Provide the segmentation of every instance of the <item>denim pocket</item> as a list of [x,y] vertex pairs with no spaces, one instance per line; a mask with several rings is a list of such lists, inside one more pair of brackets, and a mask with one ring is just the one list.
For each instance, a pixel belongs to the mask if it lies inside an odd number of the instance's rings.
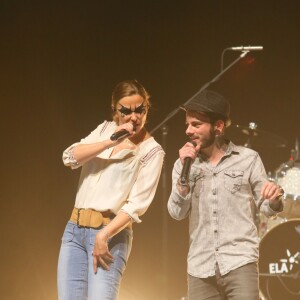
[[76,225],[74,223],[70,222],[68,222],[65,228],[64,233],[62,237],[62,243],[67,243],[72,241],[74,237],[74,229]]
[[242,182],[244,172],[243,171],[235,170],[226,170],[224,173],[224,184],[226,189],[232,193],[234,193],[241,189]]

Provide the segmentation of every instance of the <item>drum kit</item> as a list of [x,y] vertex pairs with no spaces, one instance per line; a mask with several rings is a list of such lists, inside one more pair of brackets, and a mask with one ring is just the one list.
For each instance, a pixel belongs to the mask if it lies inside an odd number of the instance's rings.
[[[258,230],[260,240],[259,249],[259,274],[260,300],[300,300],[300,157],[298,140],[296,139],[295,148],[291,150],[290,159],[278,167],[273,174],[269,173],[269,180],[274,182],[279,185],[284,189],[284,210],[275,217],[267,219],[266,217],[255,210],[254,217]],[[244,126],[236,125],[228,128],[228,137],[233,140],[236,144],[240,144],[250,148],[267,145],[273,147],[286,147],[286,141],[282,138],[276,135],[257,129],[256,123],[250,123],[249,126]]]

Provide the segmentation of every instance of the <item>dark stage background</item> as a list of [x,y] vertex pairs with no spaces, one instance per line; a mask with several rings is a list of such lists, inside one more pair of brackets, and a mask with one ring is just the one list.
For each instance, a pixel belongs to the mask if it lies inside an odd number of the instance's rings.
[[[61,159],[62,152],[67,146],[85,136],[106,118],[110,118],[110,98],[113,87],[121,80],[135,78],[142,82],[152,95],[153,106],[148,125],[150,130],[158,124],[173,110],[183,103],[220,72],[221,54],[226,47],[245,45],[262,45],[264,50],[250,53],[211,87],[223,93],[231,102],[233,123],[247,126],[249,122],[256,122],[260,129],[280,136],[288,142],[285,148],[275,148],[268,140],[255,148],[260,154],[268,171],[272,172],[282,163],[288,160],[290,151],[294,146],[296,137],[300,137],[299,122],[300,105],[299,18],[298,1],[237,1],[154,1],[58,1],[54,0],[30,1],[2,0],[0,4],[0,37],[1,161],[1,248],[0,294],[2,300],[56,300],[56,268],[61,236],[72,209],[80,171],[72,171],[63,166]],[[168,132],[163,141],[161,129],[154,133],[155,138],[165,145],[166,156],[164,174],[167,183],[164,189],[161,182],[154,201],[140,225],[134,226],[134,242],[132,254],[121,287],[120,300],[177,300],[186,295],[186,259],[188,242],[187,221],[175,222],[166,214],[166,202],[170,189],[171,170],[179,149],[186,140],[184,113],[179,111],[167,124]],[[230,51],[224,57],[225,67],[238,56],[240,52]]]

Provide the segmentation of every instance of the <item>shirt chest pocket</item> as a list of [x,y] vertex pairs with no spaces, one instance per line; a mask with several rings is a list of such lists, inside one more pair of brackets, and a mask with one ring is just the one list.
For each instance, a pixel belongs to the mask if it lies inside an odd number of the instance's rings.
[[226,170],[224,173],[224,185],[226,189],[232,193],[234,193],[241,189],[242,182],[244,172],[243,171],[235,170]]

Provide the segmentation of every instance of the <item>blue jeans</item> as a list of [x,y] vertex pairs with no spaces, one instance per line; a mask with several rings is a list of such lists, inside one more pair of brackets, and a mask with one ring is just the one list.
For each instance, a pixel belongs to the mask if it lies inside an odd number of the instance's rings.
[[246,265],[238,268],[234,270],[223,276],[220,275],[218,267],[216,267],[216,276],[201,279],[188,275],[188,288],[189,300],[233,300],[259,300],[258,276],[258,272],[257,263],[250,263]]
[[123,272],[124,272],[131,249],[132,243],[132,230],[127,228],[122,231],[109,240],[109,249],[114,258],[114,262],[110,266],[108,272],[99,266],[96,275],[93,270],[93,258],[92,254],[94,245],[95,237],[97,233],[101,228],[97,229],[79,227],[74,223],[70,221],[67,224],[63,235],[58,264],[58,300],[113,300],[117,299],[119,289]]

